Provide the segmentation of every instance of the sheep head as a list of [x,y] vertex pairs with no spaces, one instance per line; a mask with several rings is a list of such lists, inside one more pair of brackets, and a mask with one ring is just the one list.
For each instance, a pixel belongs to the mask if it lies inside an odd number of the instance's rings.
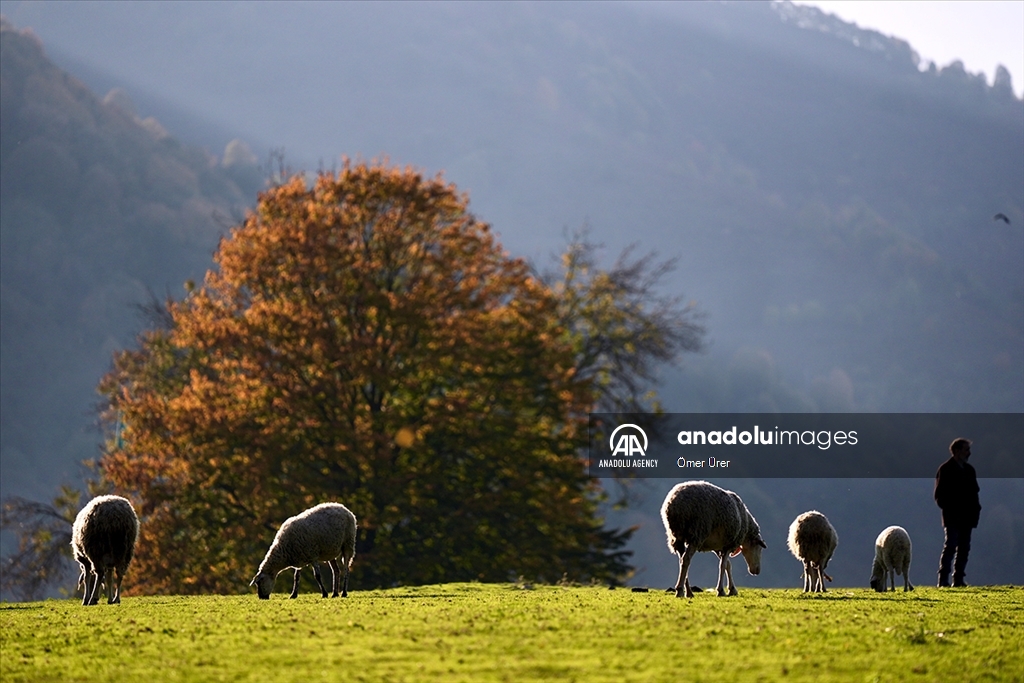
[[254,577],[249,585],[250,587],[255,586],[257,589],[259,599],[268,600],[272,591],[274,581],[274,577],[269,574],[264,572],[260,572]]
[[754,576],[760,574],[762,549],[768,547],[759,534],[754,538],[749,540],[739,547],[739,551],[743,556],[748,568],[748,572]]

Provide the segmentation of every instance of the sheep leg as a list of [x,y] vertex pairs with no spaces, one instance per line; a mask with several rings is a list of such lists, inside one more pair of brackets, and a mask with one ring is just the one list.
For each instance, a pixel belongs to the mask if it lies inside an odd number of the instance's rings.
[[676,597],[683,597],[692,598],[693,594],[688,581],[688,570],[695,550],[693,546],[687,546],[685,550],[679,557],[680,569],[675,590]]
[[82,606],[89,606],[90,602],[92,587],[92,574],[90,569],[86,571],[84,571],[84,575],[81,581],[83,585],[83,597]]
[[903,574],[904,584],[904,592],[913,591],[914,587],[911,583],[909,579],[909,565],[904,567],[902,574]]
[[294,570],[293,579],[293,588],[291,593],[289,597],[293,599],[297,598],[299,586],[301,568],[297,566]]
[[804,560],[804,572],[803,591],[804,593],[811,592],[812,588],[812,569],[811,564],[808,560]]
[[123,580],[124,574],[124,570],[120,567],[115,567],[116,577],[116,581],[114,595],[112,604],[120,604],[120,600],[121,586]]
[[80,558],[81,571],[78,583],[78,589],[83,590],[83,600],[82,605],[87,606],[90,594],[90,581],[91,565],[86,558]]
[[114,604],[114,584],[113,580],[114,576],[114,567],[105,567],[103,574],[103,580],[105,592],[107,599],[107,604]]
[[331,567],[337,580],[334,591],[334,597],[338,597],[338,590],[341,589],[341,597],[348,598],[348,573],[351,562],[351,557],[342,552],[341,557],[341,566],[345,567],[345,574],[343,578],[337,559],[330,560]]
[[103,579],[102,570],[94,565],[93,570],[93,576],[94,580],[90,600],[90,605],[97,605],[100,597],[103,591]]
[[[338,567],[338,558],[333,557],[326,562],[331,566],[331,597],[334,598],[338,597],[338,591],[341,590],[341,571]],[[327,598],[327,593],[325,593],[323,597]]]
[[723,553],[726,575],[728,579],[728,595],[733,596],[738,595],[738,593],[734,583],[731,569],[731,560],[728,554]]
[[321,591],[322,598],[327,598],[328,596],[327,592],[325,589],[322,579],[321,571],[318,562],[313,562],[312,565],[314,577]]
[[89,605],[97,605],[101,588],[101,579],[97,570],[94,566],[87,579],[87,602],[82,603]]

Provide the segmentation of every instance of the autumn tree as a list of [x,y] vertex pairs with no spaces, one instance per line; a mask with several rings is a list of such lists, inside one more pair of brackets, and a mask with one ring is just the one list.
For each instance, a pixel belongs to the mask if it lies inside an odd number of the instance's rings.
[[299,176],[262,194],[256,210],[221,243],[205,282],[181,301],[168,302],[168,326],[142,334],[138,349],[121,352],[101,387],[109,402],[108,419],[122,425],[98,464],[104,480],[139,503],[143,524],[133,583],[142,593],[242,590],[282,519],[323,500],[344,501],[359,517],[359,550],[354,579],[362,586],[474,579],[504,580],[521,574],[536,579],[615,579],[628,570],[621,547],[629,533],[604,530],[596,514],[598,490],[586,476],[579,454],[595,383],[578,372],[571,335],[560,319],[559,299],[521,260],[507,257],[486,226],[467,212],[467,199],[442,180],[381,164],[347,163],[338,174],[321,174],[311,188]]

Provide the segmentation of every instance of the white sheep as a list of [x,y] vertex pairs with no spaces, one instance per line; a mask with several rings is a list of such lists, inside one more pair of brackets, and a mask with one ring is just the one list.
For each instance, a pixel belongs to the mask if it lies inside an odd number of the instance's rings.
[[[260,599],[269,599],[276,578],[280,572],[289,567],[294,569],[293,589],[290,597],[294,599],[298,595],[299,574],[303,566],[313,565],[314,575],[321,589],[322,597],[327,598],[327,593],[320,578],[317,562],[329,562],[333,573],[332,597],[342,596],[346,598],[350,567],[355,554],[356,522],[355,515],[340,503],[323,503],[286,520],[277,533],[250,586],[256,586]],[[339,557],[344,567],[344,579],[343,584],[338,564]]]
[[728,576],[728,595],[737,595],[732,575],[730,557],[742,552],[750,574],[756,576],[760,571],[761,550],[767,547],[761,536],[758,524],[738,495],[705,481],[691,481],[676,485],[668,494],[663,504],[661,512],[666,531],[669,550],[679,556],[680,571],[675,590],[676,597],[694,597],[687,577],[692,556],[697,552],[714,551],[720,558],[719,577],[717,589],[719,597],[725,595],[723,579]]
[[793,555],[803,563],[803,572],[804,592],[827,592],[823,581],[832,579],[825,570],[838,544],[838,536],[833,526],[822,513],[812,510],[799,515],[789,527],[788,546]]
[[909,579],[909,570],[912,554],[912,544],[908,533],[904,528],[897,526],[890,526],[882,531],[877,538],[875,544],[875,554],[870,582],[870,587],[879,592],[885,592],[887,584],[891,583],[891,590],[895,591],[895,574],[903,575],[904,580],[904,592],[915,590]]
[[106,587],[108,604],[120,604],[121,583],[132,558],[139,531],[139,520],[130,502],[121,496],[103,495],[92,499],[78,514],[73,526],[71,544],[74,556],[81,566],[79,588],[84,588],[83,605],[96,605],[99,599],[101,584]]

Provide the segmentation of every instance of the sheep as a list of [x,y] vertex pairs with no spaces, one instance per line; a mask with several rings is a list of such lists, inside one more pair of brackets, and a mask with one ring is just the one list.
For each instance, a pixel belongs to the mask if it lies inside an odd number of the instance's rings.
[[877,538],[875,544],[875,554],[870,581],[871,588],[878,592],[885,592],[887,584],[891,582],[891,590],[895,592],[895,574],[901,574],[904,579],[904,592],[915,590],[909,579],[909,570],[912,554],[912,544],[908,533],[904,528],[897,526],[890,526],[882,531]]
[[838,536],[833,526],[822,513],[812,510],[799,515],[790,526],[788,540],[789,549],[796,558],[802,561],[804,569],[803,574],[804,592],[827,592],[824,583],[826,579],[831,583],[832,579],[825,570],[838,544]]
[[138,518],[130,502],[123,497],[111,495],[94,497],[78,514],[73,525],[71,545],[75,559],[82,566],[78,587],[84,589],[82,605],[97,605],[102,585],[106,587],[108,604],[119,604],[122,580],[132,559],[139,532]]
[[[318,563],[326,561],[330,564],[333,574],[332,597],[338,597],[340,588],[342,598],[346,597],[351,564],[355,555],[356,517],[344,506],[337,503],[323,503],[286,520],[277,533],[250,586],[256,586],[259,599],[269,599],[276,578],[280,572],[289,567],[294,569],[293,589],[290,598],[297,598],[300,572],[303,566],[312,565],[315,577],[321,589],[323,599],[329,597],[320,578]],[[339,556],[345,571],[343,584],[338,564]]]
[[732,576],[730,558],[742,552],[750,574],[756,576],[760,572],[761,550],[767,547],[761,536],[758,524],[738,495],[705,481],[690,481],[678,484],[668,493],[661,510],[669,549],[679,556],[679,576],[674,590],[676,597],[694,597],[688,578],[688,571],[693,555],[697,552],[714,551],[720,559],[719,576],[717,591],[719,596],[724,596],[723,579],[728,576],[728,595],[738,595]]

